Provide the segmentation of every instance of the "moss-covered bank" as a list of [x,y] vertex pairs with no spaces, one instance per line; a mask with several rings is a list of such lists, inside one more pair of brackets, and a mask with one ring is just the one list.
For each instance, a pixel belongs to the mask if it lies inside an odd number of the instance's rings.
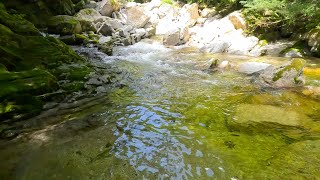
[[[0,3],[0,66],[0,117],[1,121],[22,119],[34,115],[41,111],[44,102],[53,96],[45,95],[62,87],[58,84],[58,80],[69,80],[69,82],[83,80],[86,75],[92,71],[84,59],[79,56],[69,47],[62,42],[52,37],[43,37],[35,26],[21,15],[8,13],[4,5]],[[77,64],[77,68],[74,68],[73,64]]]

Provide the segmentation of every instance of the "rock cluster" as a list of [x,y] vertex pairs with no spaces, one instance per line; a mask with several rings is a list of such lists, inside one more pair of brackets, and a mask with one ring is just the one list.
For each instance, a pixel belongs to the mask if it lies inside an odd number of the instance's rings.
[[83,6],[87,8],[81,10],[73,16],[67,15],[59,15],[51,17],[47,22],[48,32],[52,34],[60,34],[59,38],[67,44],[73,45],[78,44],[91,44],[96,45],[103,51],[110,55],[111,55],[113,46],[125,46],[133,44],[140,41],[141,39],[149,37],[155,34],[155,29],[151,24],[147,24],[150,18],[147,14],[142,6],[135,5],[130,7],[130,3],[121,10],[119,8],[119,4],[115,5],[113,1],[108,0],[98,1],[99,2],[91,1]]
[[[60,15],[50,18],[47,24],[49,33],[60,34],[63,41],[68,44],[86,43],[95,44],[109,55],[113,46],[125,46],[134,44],[142,39],[147,38],[154,35],[161,36],[163,44],[169,46],[173,46],[185,44],[190,46],[194,46],[205,52],[218,53],[226,53],[238,55],[258,56],[265,55],[293,57],[301,57],[305,55],[291,46],[296,42],[288,41],[282,41],[270,43],[265,40],[260,40],[254,36],[246,34],[247,26],[243,17],[241,11],[236,11],[224,17],[223,17],[213,8],[205,8],[201,10],[196,3],[190,4],[186,4],[181,7],[175,5],[164,3],[160,0],[153,0],[150,2],[141,4],[133,2],[123,3],[123,4],[110,0],[85,1],[82,9],[73,16],[67,15]],[[82,38],[74,37],[74,34],[83,34]]]

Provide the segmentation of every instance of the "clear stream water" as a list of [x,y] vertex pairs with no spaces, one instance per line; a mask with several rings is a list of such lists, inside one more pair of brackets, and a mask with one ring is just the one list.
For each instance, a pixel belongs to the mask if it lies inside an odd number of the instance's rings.
[[[253,78],[233,71],[210,73],[204,71],[208,66],[208,59],[215,57],[237,63],[247,61],[262,61],[274,64],[281,64],[289,60],[285,58],[254,58],[220,55],[204,54],[190,48],[169,49],[155,43],[145,43],[141,42],[129,47],[120,47],[114,50],[114,57],[104,57],[93,49],[80,48],[76,50],[99,54],[107,64],[126,73],[126,78],[122,79],[125,86],[113,89],[104,96],[88,101],[77,107],[63,113],[44,118],[39,117],[34,126],[42,127],[11,140],[0,140],[0,179],[200,179],[320,179],[320,100],[315,97],[304,95],[302,88],[274,90],[260,87],[253,82]],[[320,86],[318,76],[307,78],[307,84]],[[314,61],[308,60],[309,65],[318,68]]]

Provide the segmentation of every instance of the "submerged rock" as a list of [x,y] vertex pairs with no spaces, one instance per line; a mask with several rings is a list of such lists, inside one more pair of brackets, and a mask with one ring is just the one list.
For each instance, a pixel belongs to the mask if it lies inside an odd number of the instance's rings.
[[310,121],[306,115],[297,113],[298,112],[287,110],[283,108],[270,105],[266,105],[246,104],[241,104],[241,105],[237,107],[235,115],[235,122],[238,123],[256,122],[259,123],[275,123],[283,125],[292,126],[303,126],[306,122]]

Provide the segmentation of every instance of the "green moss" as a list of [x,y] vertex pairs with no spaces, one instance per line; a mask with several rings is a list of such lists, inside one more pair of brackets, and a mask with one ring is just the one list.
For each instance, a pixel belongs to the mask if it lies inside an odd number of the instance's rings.
[[58,65],[64,63],[79,62],[83,62],[83,59],[76,54],[73,50],[62,42],[52,37],[32,36],[23,36],[16,34],[11,31],[6,26],[0,25],[0,34],[2,38],[0,40],[0,53],[4,56],[0,61],[9,70],[15,70],[15,71],[31,69],[35,67],[46,67],[50,68]]
[[79,81],[84,80],[84,79],[89,73],[93,71],[92,69],[84,65],[74,64],[71,64],[67,65],[63,65],[54,69],[53,72],[53,74],[61,80],[66,79],[74,81]]
[[100,37],[98,36],[100,35],[94,34],[89,33],[88,36],[91,40],[99,40]]
[[69,83],[68,83],[63,86],[62,88],[67,91],[70,92],[76,92],[84,89],[84,82],[82,81],[77,81]]
[[112,55],[113,49],[113,42],[109,42],[105,44],[98,44],[98,49],[102,51],[103,52],[108,55]]
[[49,19],[47,23],[49,33],[64,34],[70,34],[81,33],[82,31],[81,25],[78,19],[75,17],[70,16],[66,15],[57,15],[59,16],[55,16]]
[[56,79],[54,76],[47,71],[39,69],[33,69],[33,70],[17,72],[1,72],[0,75],[0,88],[1,90],[0,95],[0,99],[4,99],[13,94],[26,93],[33,95],[42,94],[46,92],[54,90],[57,88]]
[[27,71],[16,72],[0,71],[0,108],[3,110],[0,110],[0,120],[2,116],[4,119],[20,118],[19,114],[25,114],[28,116],[33,115],[41,111],[43,103],[41,99],[36,97],[38,95],[53,91],[58,88],[57,80],[52,74],[47,71],[40,69],[34,69]]
[[12,112],[15,107],[14,103],[12,102],[7,102],[5,103],[1,103],[0,106],[0,114],[11,112]]
[[[294,58],[293,60],[292,58],[291,64],[283,68],[283,69],[276,73],[274,77],[273,76],[273,81],[277,81],[278,80],[282,77],[284,73],[289,71],[292,70],[296,70],[294,71],[299,72],[301,71],[302,73],[302,68],[305,66],[306,62],[304,59],[298,58]],[[295,79],[296,80],[297,76]]]
[[167,4],[172,5],[175,3],[171,0],[161,0],[162,5],[163,4]]
[[73,68],[69,73],[70,73],[68,77],[68,79],[75,80],[83,80],[87,74],[88,75],[91,71],[92,73],[92,69],[89,68],[85,66],[77,68]]
[[259,35],[260,33],[259,39],[263,39],[267,41],[268,42],[272,42],[277,40],[280,39],[280,32],[276,31],[272,31],[270,32],[258,32]]
[[268,41],[265,39],[261,40],[260,40],[258,44],[259,44],[260,48],[261,47],[268,45]]
[[78,2],[77,2],[74,7],[75,11],[79,11],[87,4],[82,0]]
[[[0,37],[0,53],[1,57],[0,62],[0,112],[0,119],[16,119],[33,116],[42,110],[42,106],[47,94],[61,88],[57,83],[57,79],[70,80],[71,85],[75,81],[82,81],[86,75],[92,71],[86,64],[85,60],[75,53],[70,47],[53,37],[44,37],[37,34],[38,30],[29,22],[21,16],[13,15],[8,14],[0,3]],[[82,83],[76,83],[68,88],[71,91],[83,88]],[[61,66],[71,67],[63,72],[58,72],[56,69]],[[79,24],[71,18],[68,23],[72,25]],[[71,64],[77,64],[76,68],[72,68]],[[76,35],[80,40],[84,37]]]
[[33,24],[26,20],[20,15],[15,14],[13,15],[9,14],[5,9],[4,5],[0,3],[0,24],[2,24],[6,26],[16,33],[26,35],[40,35],[39,31],[38,30]]
[[280,54],[285,54],[291,51],[295,51],[300,53],[300,54],[305,56],[306,55],[307,55],[306,51],[304,50],[307,49],[308,45],[309,44],[305,41],[299,41],[297,42],[292,46],[285,49],[280,52]]
[[90,40],[89,37],[86,36],[81,34],[75,34],[76,41],[83,43],[85,41],[89,41]]
[[73,2],[70,0],[58,0],[60,1],[52,0],[43,0],[31,1],[15,0],[11,0],[9,1],[5,1],[3,2],[6,6],[9,9],[13,9],[17,12],[26,16],[23,16],[30,21],[38,27],[45,27],[46,25],[46,21],[51,17],[55,15],[74,15],[75,11]]

